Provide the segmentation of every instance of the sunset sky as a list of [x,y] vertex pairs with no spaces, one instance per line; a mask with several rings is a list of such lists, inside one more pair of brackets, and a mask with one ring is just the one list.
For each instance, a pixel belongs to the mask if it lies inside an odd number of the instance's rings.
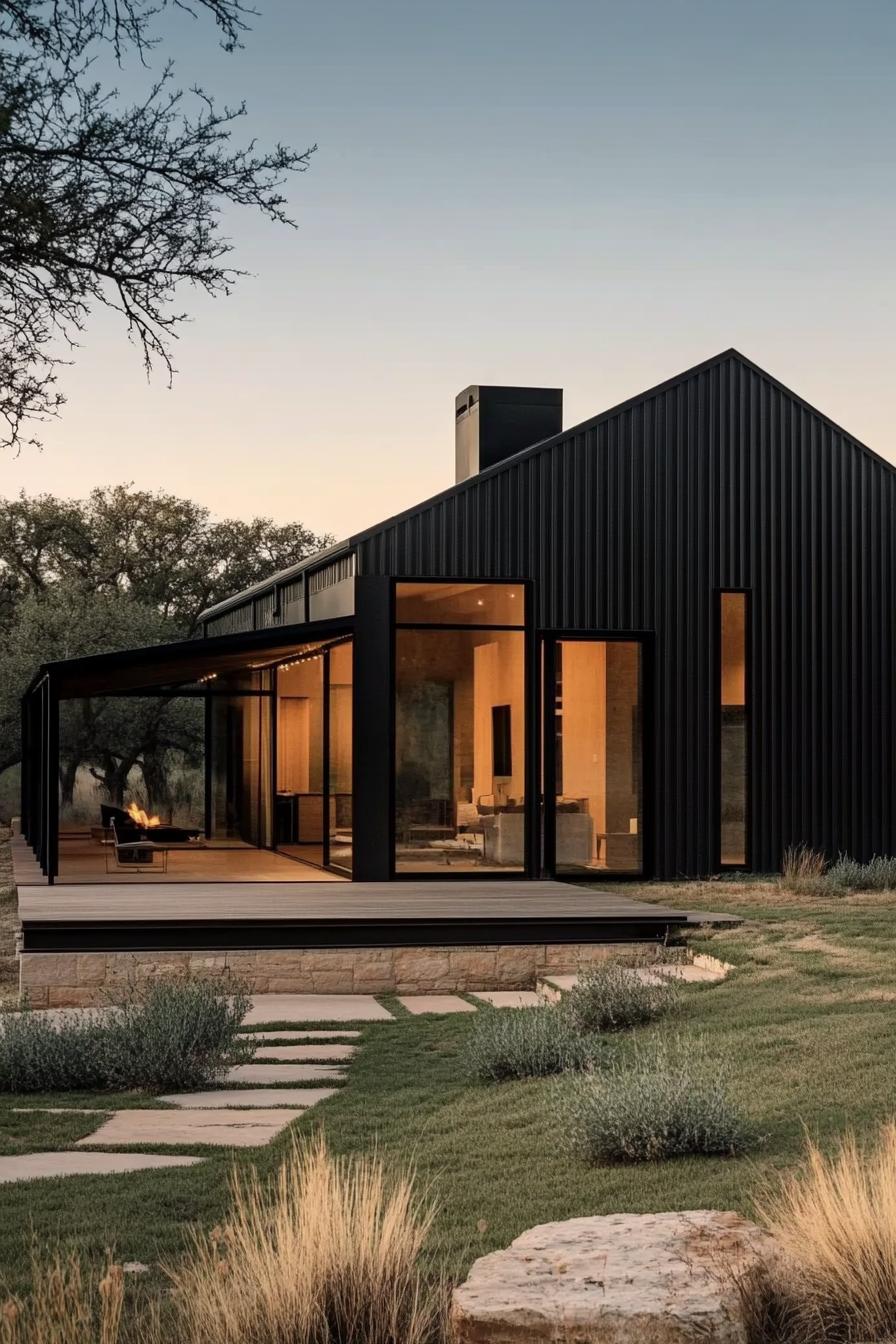
[[178,343],[173,391],[161,374],[149,385],[116,317],[98,313],[61,382],[70,400],[59,423],[46,427],[44,451],[0,456],[0,490],[83,495],[92,485],[128,481],[197,498],[220,514],[267,514],[344,536],[449,485],[453,476],[453,395],[470,382],[562,386],[571,425],[733,344],[879,452],[896,461],[896,360],[894,260],[896,6],[889,0],[571,0],[337,1],[256,0],[262,12],[240,53],[221,53],[209,24],[173,17],[165,26],[183,84],[199,82],[225,100],[248,99],[247,135],[320,146],[309,171],[289,186],[296,232],[243,215],[228,215],[237,265],[251,272],[227,300],[181,296],[194,318]]

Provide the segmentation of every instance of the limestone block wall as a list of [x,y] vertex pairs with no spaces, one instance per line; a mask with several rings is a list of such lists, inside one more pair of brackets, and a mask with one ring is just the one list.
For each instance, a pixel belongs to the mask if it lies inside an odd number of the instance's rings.
[[217,952],[174,952],[22,953],[20,957],[20,989],[33,1007],[94,1006],[108,1002],[110,993],[131,981],[155,977],[232,977],[243,981],[254,993],[420,993],[535,988],[536,980],[546,974],[574,973],[584,966],[612,957],[618,949],[602,944],[537,944],[524,946],[490,945],[471,947],[399,947]]

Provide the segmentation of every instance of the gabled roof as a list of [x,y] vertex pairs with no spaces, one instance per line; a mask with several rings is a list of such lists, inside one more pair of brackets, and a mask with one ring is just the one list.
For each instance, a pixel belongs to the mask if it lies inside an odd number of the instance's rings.
[[224,600],[202,613],[199,619],[203,621],[236,607],[284,582],[321,565],[338,556],[352,551],[359,543],[451,497],[476,488],[479,482],[508,470],[520,462],[549,450],[559,443],[573,438],[724,362],[733,360],[773,385],[812,415],[817,416],[835,431],[849,439],[853,445],[891,471],[896,471],[896,466],[875,452],[825,414],[734,348],[731,347],[597,414],[546,439],[537,442],[470,477],[380,522],[354,534],[345,540]]

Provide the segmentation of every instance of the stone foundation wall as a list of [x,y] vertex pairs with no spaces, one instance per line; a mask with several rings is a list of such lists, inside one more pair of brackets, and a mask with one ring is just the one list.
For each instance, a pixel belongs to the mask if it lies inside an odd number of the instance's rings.
[[617,951],[612,946],[588,944],[540,944],[525,946],[305,949],[279,951],[90,953],[22,953],[20,957],[20,987],[33,1007],[91,1006],[107,1002],[109,991],[131,980],[152,977],[230,976],[244,980],[255,993],[420,993],[535,988],[537,978],[546,974],[574,973],[584,965],[605,960]]

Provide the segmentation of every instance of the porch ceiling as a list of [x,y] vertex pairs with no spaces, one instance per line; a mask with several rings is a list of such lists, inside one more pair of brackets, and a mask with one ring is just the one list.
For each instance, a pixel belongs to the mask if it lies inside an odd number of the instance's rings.
[[251,663],[268,664],[311,649],[352,632],[352,619],[337,619],[294,626],[176,642],[82,657],[45,664],[32,683],[31,691],[46,677],[60,699],[188,686],[203,677],[244,669]]

